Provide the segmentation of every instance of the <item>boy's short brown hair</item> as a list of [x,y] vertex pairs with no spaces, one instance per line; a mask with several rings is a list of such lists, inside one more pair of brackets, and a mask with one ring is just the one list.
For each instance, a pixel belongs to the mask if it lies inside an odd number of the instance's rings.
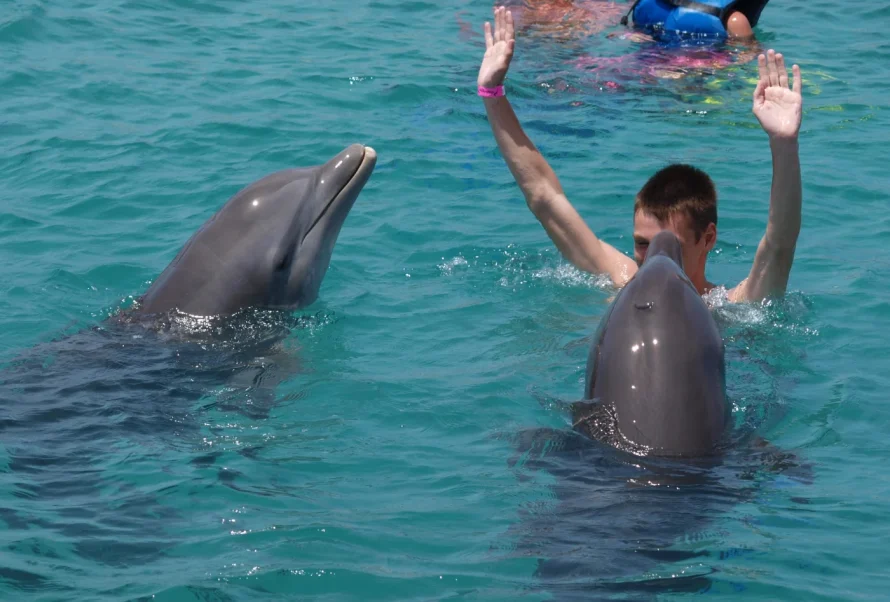
[[660,170],[651,177],[642,188],[636,198],[634,212],[641,211],[652,216],[660,223],[666,223],[676,216],[681,215],[687,218],[698,242],[710,223],[717,224],[717,195],[715,187],[711,179],[705,172],[690,165],[682,164],[672,164]]

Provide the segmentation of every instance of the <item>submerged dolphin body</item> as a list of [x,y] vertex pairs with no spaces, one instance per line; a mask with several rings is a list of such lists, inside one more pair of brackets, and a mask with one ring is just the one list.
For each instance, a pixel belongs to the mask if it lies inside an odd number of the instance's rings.
[[710,311],[683,270],[680,242],[672,232],[662,231],[651,240],[646,259],[637,273],[618,295],[602,320],[589,354],[586,373],[585,399],[595,403],[577,403],[573,409],[573,422],[579,430],[628,451],[663,456],[699,456],[713,454],[726,429],[730,415],[725,393],[725,371],[724,344]]
[[740,567],[733,565],[735,555],[766,553],[741,541],[723,524],[738,521],[738,505],[766,499],[785,508],[799,503],[804,510],[808,501],[803,487],[813,481],[812,467],[792,452],[775,448],[756,436],[756,425],[748,424],[733,432],[733,442],[718,455],[697,458],[641,457],[616,449],[570,429],[535,428],[518,432],[510,464],[520,482],[532,482],[549,493],[543,500],[520,508],[518,521],[511,527],[505,557],[523,562],[537,558],[534,582],[525,591],[546,593],[546,598],[563,602],[602,600],[653,602],[665,594],[697,594],[719,583],[731,585]]
[[176,257],[141,298],[137,313],[154,314],[175,310],[191,315],[212,316],[231,314],[248,307],[297,309],[309,305],[316,299],[342,225],[376,164],[376,152],[371,148],[354,143],[322,166],[279,171],[257,181],[237,193],[193,235]]

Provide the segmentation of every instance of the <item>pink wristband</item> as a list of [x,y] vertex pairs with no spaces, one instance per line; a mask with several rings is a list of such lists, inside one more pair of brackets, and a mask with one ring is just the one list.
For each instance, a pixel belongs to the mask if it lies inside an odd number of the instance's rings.
[[490,87],[478,86],[478,95],[482,97],[500,97],[504,96],[504,85],[500,85],[496,87]]

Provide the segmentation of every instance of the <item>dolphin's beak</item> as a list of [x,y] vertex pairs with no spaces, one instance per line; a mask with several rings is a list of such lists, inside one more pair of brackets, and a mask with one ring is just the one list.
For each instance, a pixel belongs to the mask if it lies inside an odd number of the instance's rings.
[[330,177],[335,182],[342,183],[339,191],[336,195],[332,195],[330,205],[336,207],[346,204],[351,206],[368,180],[376,164],[377,154],[373,148],[354,143],[345,149],[325,165],[322,172],[322,178]]
[[376,150],[369,146],[364,146],[362,160],[353,178],[353,181],[361,179],[359,186],[362,188],[367,181],[376,165],[377,155]]
[[283,305],[300,307],[310,304],[317,296],[324,275],[327,270],[339,232],[354,204],[371,175],[376,164],[377,155],[374,149],[360,144],[352,144],[320,168],[314,177],[314,203],[307,205],[316,212],[310,227],[302,229],[302,240],[290,242],[286,251],[297,254],[290,259],[290,268],[287,279],[288,289]]
[[306,232],[310,232],[320,223],[329,223],[334,215],[339,215],[337,230],[370,177],[376,164],[377,155],[375,149],[359,144],[352,144],[322,166],[318,176],[318,187],[323,193],[318,195],[319,199],[328,199],[325,203],[318,208],[313,222]]

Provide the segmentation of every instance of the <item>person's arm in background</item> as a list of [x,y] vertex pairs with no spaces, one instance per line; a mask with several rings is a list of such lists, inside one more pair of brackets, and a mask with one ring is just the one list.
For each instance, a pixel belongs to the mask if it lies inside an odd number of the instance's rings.
[[743,39],[754,39],[754,32],[749,20],[745,14],[739,11],[734,11],[727,20],[726,25],[727,34],[732,38]]

